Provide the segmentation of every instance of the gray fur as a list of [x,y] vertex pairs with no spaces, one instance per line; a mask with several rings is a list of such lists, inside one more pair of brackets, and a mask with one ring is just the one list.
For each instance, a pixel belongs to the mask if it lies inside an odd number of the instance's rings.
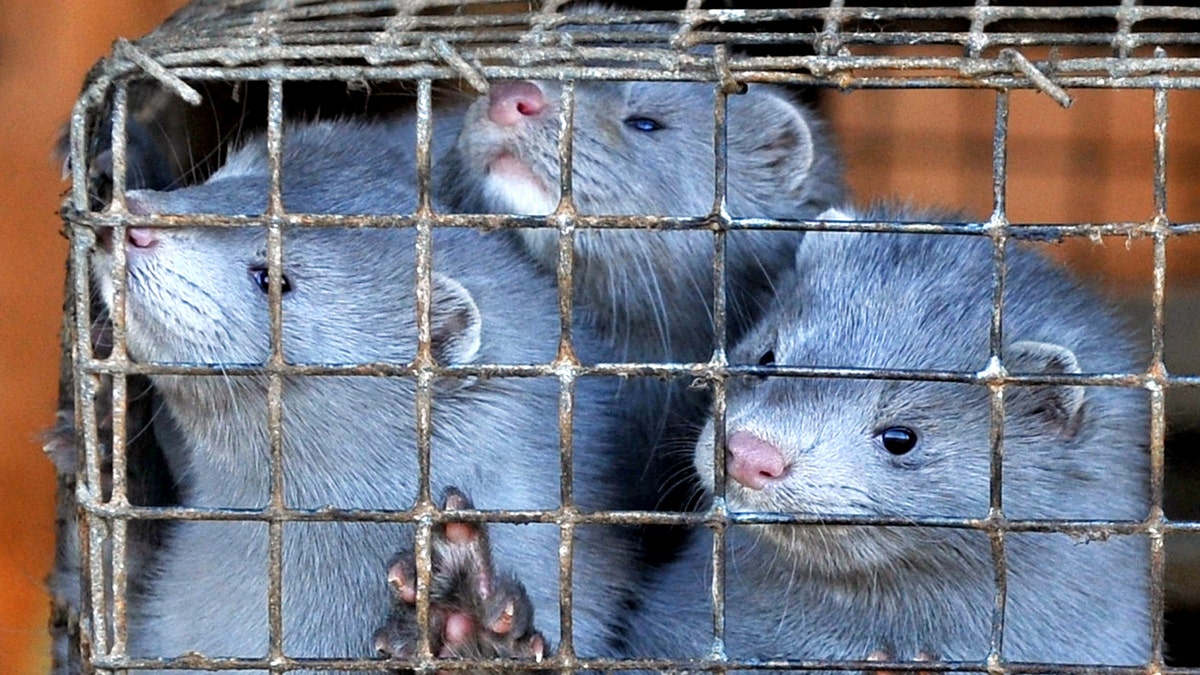
[[[642,215],[705,216],[714,204],[713,85],[702,83],[580,81],[575,88],[573,187],[576,209],[582,215]],[[575,236],[575,287],[577,307],[591,315],[622,358],[640,361],[701,361],[709,359],[713,347],[711,313],[713,235],[706,231],[579,230]],[[753,84],[744,95],[729,96],[728,210],[734,217],[811,217],[841,198],[840,172],[822,126],[809,110],[791,100],[782,89]],[[439,181],[450,204],[467,211],[545,214],[553,212],[558,202],[558,107],[561,92],[558,83],[538,82],[549,105],[540,117],[516,129],[505,129],[487,119],[488,98],[479,99],[468,109],[457,147],[438,164]],[[789,266],[798,236],[793,233],[737,231],[727,236],[732,338],[754,317],[776,274]],[[526,248],[548,271],[557,265],[557,231],[527,228],[516,233]],[[488,168],[499,152],[510,152],[532,175],[521,181]],[[631,129],[623,121],[634,117],[652,117],[665,127],[652,133]]]
[[[957,529],[774,525],[731,528],[727,564],[726,647],[731,658],[863,659],[881,649],[897,660],[914,660],[922,652],[949,660],[981,660],[987,656],[995,581],[989,540],[983,532]],[[989,489],[989,405],[986,387],[961,384],[772,377],[730,381],[726,430],[751,432],[782,449],[791,473],[759,492],[728,480],[728,506],[735,511],[761,510],[833,515],[987,517]],[[765,317],[731,353],[731,362],[754,364],[770,349],[779,364],[980,370],[987,366],[992,267],[989,238],[885,234],[809,233],[798,249],[795,277],[779,285],[779,297]],[[1144,519],[1148,508],[1148,395],[1138,388],[1042,386],[1007,387],[1003,503],[1008,518]],[[1059,534],[1007,534],[1009,588],[1003,656],[1008,660],[1133,665],[1149,658],[1149,542],[1141,535],[1086,542]],[[1030,249],[1010,242],[1004,318],[1006,365],[1012,373],[1140,372],[1147,363],[1142,348],[1102,301]],[[698,531],[679,562],[661,571],[643,596],[643,611],[630,634],[637,655],[701,655],[711,648],[708,588],[711,537]],[[890,455],[880,444],[877,433],[896,424],[916,429],[919,444],[906,455]],[[710,421],[696,449],[695,464],[707,489],[712,490],[713,433]],[[940,219],[936,216],[883,211],[869,219]]]
[[[576,81],[573,121],[573,193],[577,212],[584,215],[660,215],[702,217],[714,206],[714,84],[689,82]],[[594,325],[605,340],[599,352],[577,349],[582,361],[705,362],[715,347],[712,311],[714,299],[713,234],[706,230],[581,229],[575,232],[574,301],[577,315]],[[843,189],[836,155],[820,121],[781,88],[755,83],[745,94],[728,97],[728,211],[734,217],[811,218],[841,198]],[[454,148],[434,167],[440,192],[451,207],[468,212],[552,213],[558,204],[560,83],[537,81],[548,107],[518,127],[503,127],[488,118],[489,98],[478,99],[464,114],[462,134]],[[707,409],[706,390],[688,389],[689,377],[668,384],[654,378],[632,378],[622,389],[619,404],[632,415],[650,453],[640,479],[629,484],[640,508],[681,508],[687,506],[686,452]],[[732,231],[727,238],[727,333],[731,344],[750,326],[771,294],[776,277],[790,266],[798,233],[763,231]],[[558,261],[558,235],[554,229],[518,229],[513,235],[546,272],[553,273]],[[624,122],[640,116],[654,119],[664,127],[651,133],[635,130]],[[495,159],[506,153],[524,170],[496,171]],[[628,30],[657,30],[662,27],[632,26]]]
[[[127,313],[129,354],[138,361],[262,364],[269,354],[267,303],[250,270],[265,263],[264,228],[156,230],[159,240],[152,250],[130,250]],[[408,230],[285,229],[284,270],[292,289],[283,299],[283,352],[290,363],[408,362],[416,352],[414,232]],[[414,381],[404,377],[288,377],[283,384],[284,492],[288,507],[402,509],[414,502],[417,485]],[[131,600],[130,650],[136,656],[172,655],[194,649],[213,656],[264,656],[267,646],[267,529],[265,523],[175,523],[147,593]],[[557,508],[560,458],[556,420],[559,390],[553,378],[511,378],[437,383],[433,405],[432,483],[435,494],[449,484],[468,490],[480,508]],[[558,341],[557,292],[508,241],[466,230],[438,230],[434,237],[434,352],[448,362],[541,364],[554,358]],[[283,599],[285,652],[292,656],[360,657],[372,654],[371,636],[391,605],[383,574],[386,559],[413,540],[409,526],[354,523],[293,523],[284,525]],[[178,429],[166,449],[185,506],[260,509],[268,504],[269,464],[265,376],[152,377]],[[286,127],[284,149],[284,205],[291,212],[384,214],[413,210],[411,120],[382,124],[327,122]],[[601,654],[628,584],[629,546],[612,528],[584,527],[577,532],[575,637],[580,653]],[[612,508],[626,465],[614,418],[599,405],[614,396],[608,383],[586,378],[576,388],[576,498],[587,508]],[[167,193],[131,192],[130,202],[146,212],[256,214],[265,207],[266,166],[261,136],[239,151],[206,184]],[[498,562],[529,578],[540,627],[557,640],[557,528],[549,525],[494,526]],[[111,303],[111,257],[100,250],[95,257],[96,278],[104,299]],[[579,326],[575,338],[590,345],[587,327]]]

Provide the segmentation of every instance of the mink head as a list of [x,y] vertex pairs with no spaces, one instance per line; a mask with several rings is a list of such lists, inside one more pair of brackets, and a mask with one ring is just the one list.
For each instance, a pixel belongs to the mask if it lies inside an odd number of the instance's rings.
[[[126,303],[130,354],[137,360],[180,363],[260,365],[266,361],[271,349],[268,297],[267,236],[265,227],[131,228],[126,239],[127,262]],[[285,228],[283,232],[282,301],[282,343],[284,358],[290,363],[345,364],[377,361],[408,362],[415,356],[417,340],[414,292],[413,235],[398,231]],[[480,319],[471,294],[452,277],[433,274],[433,342],[436,357],[443,363],[470,361],[479,347]],[[112,256],[107,250],[97,254],[97,276],[104,299],[112,303]],[[184,190],[160,195],[133,193],[138,200],[163,197],[164,209],[186,195]]]
[[[748,376],[731,379],[728,389],[726,491],[731,509],[824,515],[913,518],[926,517],[983,518],[988,514],[992,455],[990,390],[983,384],[887,379]],[[811,233],[800,246],[794,279],[780,286],[774,307],[731,353],[730,363],[979,372],[987,368],[992,289],[991,239],[926,235]],[[1145,517],[1147,402],[1145,391],[1063,384],[1013,384],[1004,388],[1003,505],[1009,518],[1140,518]],[[1084,372],[1135,372],[1144,367],[1134,356],[1133,344],[1101,303],[1032,252],[1010,246],[1002,363],[1013,375],[1066,375]],[[763,527],[770,540],[807,560],[828,562],[833,573],[935,558],[929,544],[937,539],[971,536],[962,530],[921,528],[919,535],[902,527],[780,525]],[[694,461],[706,486],[712,490],[713,430],[710,422],[697,448]]]
[[[580,81],[575,86],[572,187],[578,212],[589,215],[650,215],[703,216],[712,210],[714,198],[714,87],[707,83],[604,81]],[[559,199],[559,141],[562,86],[555,82],[500,82],[491,94],[473,104],[458,144],[460,159],[482,178],[482,198],[497,210],[543,215],[554,211]],[[728,204],[733,215],[783,217],[812,198],[810,179],[816,160],[812,115],[777,88],[760,85],[728,98]]]
[[[131,356],[142,361],[262,365],[270,353],[266,227],[129,228],[126,238],[128,335]],[[415,236],[412,230],[284,227],[282,235],[282,342],[284,359],[292,363],[359,363],[377,361],[408,362],[416,354]],[[284,143],[283,203],[291,213],[410,213],[415,203],[410,155],[405,148],[404,125],[317,122],[288,128]],[[262,136],[241,147],[206,183],[169,192],[133,191],[127,197],[129,211],[140,215],[199,214],[258,216],[266,212],[269,174]],[[474,297],[455,276],[437,271],[448,259],[437,259],[433,276],[432,341],[435,356],[442,364],[472,361],[480,347],[480,316]],[[95,255],[97,282],[105,300],[112,304],[112,232],[105,232]],[[477,233],[438,232],[448,254]]]
[[[577,212],[586,215],[634,215],[705,216],[713,210],[715,189],[714,110],[717,99],[715,83],[695,82],[579,80],[575,83],[572,133],[572,191]],[[456,150],[439,168],[445,189],[458,192],[457,201],[470,210],[538,215],[552,213],[559,203],[559,143],[563,85],[554,81],[501,81],[468,109]],[[752,83],[744,93],[727,97],[727,206],[734,217],[808,217],[840,199],[842,189],[835,154],[815,116],[780,87]],[[586,250],[592,237],[600,245],[623,247],[635,256],[648,239],[617,230],[600,230],[579,238],[579,246]],[[552,259],[555,232],[543,229],[522,231],[528,246]],[[640,25],[603,27],[605,31],[668,33],[668,25]],[[596,26],[566,25],[561,30],[582,33],[599,30]],[[596,10],[587,5],[570,10],[577,17]]]

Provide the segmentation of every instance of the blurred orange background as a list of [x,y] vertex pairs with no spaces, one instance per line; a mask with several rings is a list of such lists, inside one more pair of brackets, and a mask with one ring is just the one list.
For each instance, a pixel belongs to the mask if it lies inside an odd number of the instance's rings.
[[65,184],[60,177],[60,165],[51,156],[56,138],[67,118],[86,72],[97,59],[108,53],[115,36],[141,36],[184,2],[177,0],[0,0],[0,152],[6,167],[0,175],[0,202],[5,223],[0,228],[0,410],[4,421],[0,429],[0,585],[0,674],[30,675],[48,672],[49,648],[46,628],[50,606],[43,585],[52,560],[54,516],[54,471],[41,450],[39,435],[53,420],[57,391],[59,351],[58,334],[67,248],[58,211]]
[[[139,37],[184,2],[179,0],[0,0],[0,151],[7,165],[0,179],[0,197],[7,222],[0,230],[0,407],[5,421],[0,431],[0,528],[5,536],[0,551],[0,674],[21,675],[46,672],[49,662],[46,629],[48,606],[43,582],[52,559],[54,477],[51,464],[41,453],[39,433],[51,423],[55,406],[59,352],[58,333],[66,245],[57,211],[65,185],[51,151],[87,69],[109,50],[115,36]],[[1062,222],[1148,219],[1152,206],[1152,95],[1145,91],[1082,91],[1073,108],[1064,111],[1046,96],[1028,92],[1013,93],[1010,150],[1009,214],[1013,221]],[[856,196],[862,201],[891,195],[965,210],[983,219],[991,207],[991,144],[995,94],[989,91],[866,91],[825,94],[824,107],[841,139]],[[1171,93],[1170,217],[1174,220],[1200,221],[1200,92]],[[1149,247],[1144,243],[1074,241],[1061,255],[1113,292],[1124,295],[1148,289]],[[1173,242],[1171,280],[1187,285],[1200,278],[1199,238]]]

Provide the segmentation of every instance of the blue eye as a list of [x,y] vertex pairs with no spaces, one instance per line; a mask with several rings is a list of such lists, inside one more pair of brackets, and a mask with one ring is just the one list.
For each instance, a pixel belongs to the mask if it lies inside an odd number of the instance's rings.
[[[251,268],[252,279],[264,294],[269,293],[269,278],[267,268],[263,267]],[[291,291],[291,285],[288,278],[285,274],[281,279],[281,293],[285,294]]]
[[625,120],[625,124],[631,128],[643,132],[653,132],[664,128],[664,125],[653,119],[645,117],[632,117]]

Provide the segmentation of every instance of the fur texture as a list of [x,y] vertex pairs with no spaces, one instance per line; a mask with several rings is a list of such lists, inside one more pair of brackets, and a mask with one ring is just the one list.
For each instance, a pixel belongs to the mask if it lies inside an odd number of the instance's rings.
[[[577,211],[584,215],[628,215],[705,216],[714,204],[713,86],[702,83],[585,81],[576,83],[573,141],[573,189]],[[577,307],[592,316],[623,359],[638,361],[704,361],[712,355],[713,235],[706,231],[638,231],[622,229],[598,229],[575,233],[575,287]],[[756,84],[743,95],[729,96],[728,209],[733,217],[804,217],[814,215],[841,198],[840,172],[831,146],[815,116],[780,89]],[[446,200],[465,211],[552,214],[558,203],[558,151],[560,86],[552,82],[536,82],[547,104],[541,113],[512,126],[499,125],[488,118],[489,99],[479,99],[466,112],[462,136],[437,169]],[[788,268],[798,237],[795,233],[736,231],[727,236],[732,338],[736,338],[757,312],[777,273]],[[542,266],[553,271],[557,264],[557,231],[526,228],[515,235]],[[632,122],[648,119],[660,127],[651,131],[638,130]]]
[[[863,659],[880,649],[903,661],[925,654],[948,660],[981,660],[987,655],[995,590],[991,545],[985,533],[971,529],[780,524],[731,528],[727,560],[726,649],[733,658]],[[728,479],[726,493],[730,510],[893,517],[987,517],[989,501],[989,400],[986,386],[953,383],[771,377],[730,380],[726,430],[753,434],[781,451],[787,469],[758,490]],[[987,366],[992,279],[991,240],[980,237],[889,234],[809,233],[798,249],[793,277],[779,285],[778,299],[763,319],[731,353],[731,362],[981,371]],[[1005,389],[1003,507],[1009,519],[1144,519],[1148,508],[1148,394],[1138,388],[1011,385]],[[1008,597],[1003,657],[1011,661],[1133,665],[1149,658],[1149,543],[1144,536],[1114,536],[1098,542],[1057,534],[1011,533],[1006,536]],[[1104,303],[1034,251],[1010,242],[1004,310],[1004,364],[1014,375],[1142,371],[1147,355]],[[707,595],[712,538],[698,531],[679,562],[661,571],[647,590],[630,635],[636,655],[701,655],[711,648],[711,612]],[[695,451],[695,464],[708,491],[713,490],[713,429],[710,421]],[[885,449],[883,431],[901,427],[915,432],[916,446],[898,454]],[[867,219],[942,221],[935,215],[882,210]],[[854,219],[835,211],[827,219]]]
[[[591,215],[706,217],[714,208],[714,85],[694,82],[577,81],[574,94],[572,182],[577,213]],[[599,352],[577,351],[584,362],[620,361],[658,363],[706,362],[714,350],[714,235],[708,230],[579,229],[574,236],[574,301],[577,314],[595,326],[606,343]],[[755,83],[744,94],[728,97],[727,211],[734,217],[802,218],[814,215],[842,199],[843,189],[837,156],[820,121],[783,89]],[[481,97],[467,109],[458,143],[435,167],[440,191],[450,205],[466,212],[505,212],[534,215],[553,213],[559,201],[560,82],[533,82],[545,107],[513,124],[500,124],[490,117],[491,97]],[[687,508],[687,452],[709,407],[706,389],[689,387],[692,378],[682,377],[668,384],[657,378],[633,377],[623,386],[618,404],[631,415],[646,439],[641,444],[655,449],[634,488],[643,508]],[[730,232],[726,240],[728,336],[731,345],[753,322],[773,292],[775,281],[790,265],[800,234],[760,230]],[[516,230],[512,235],[542,268],[553,275],[558,263],[558,232],[545,228]],[[636,24],[604,30],[669,32],[667,25]],[[578,16],[599,10],[595,5],[568,9]],[[584,33],[595,28],[566,24],[561,30]]]
[[[131,356],[140,362],[263,364],[269,353],[264,227],[152,229],[153,245],[128,248],[128,343]],[[288,228],[284,232],[283,354],[290,364],[409,362],[416,350],[415,235],[411,230]],[[283,383],[284,497],[289,508],[406,509],[416,497],[417,473],[414,381],[406,377],[286,377]],[[214,656],[263,656],[267,647],[267,526],[257,522],[187,522],[174,524],[147,593],[130,600],[132,655],[169,655],[195,650]],[[435,492],[453,484],[472,494],[480,508],[555,509],[559,494],[558,385],[547,378],[495,378],[436,383],[433,405],[432,482]],[[439,363],[545,363],[555,356],[558,337],[556,289],[505,239],[465,230],[438,230],[434,237],[433,347]],[[383,570],[391,553],[411,543],[411,527],[358,523],[285,523],[282,578],[285,652],[296,657],[361,657],[373,653],[371,636],[390,606]],[[258,509],[268,505],[270,465],[265,376],[153,376],[176,430],[165,449],[186,506]],[[411,119],[387,123],[320,122],[286,127],[284,146],[284,205],[291,213],[408,213],[415,205]],[[575,639],[581,653],[601,654],[629,583],[630,547],[613,528],[584,527],[577,536]],[[577,500],[586,508],[613,508],[630,449],[619,437],[619,423],[600,403],[612,398],[611,384],[585,378],[576,389],[575,448]],[[263,137],[242,148],[206,184],[165,193],[132,192],[130,207],[146,213],[261,214],[268,185]],[[551,525],[494,526],[498,562],[537,580],[533,603],[547,635],[557,639],[557,528]],[[111,254],[100,249],[95,256],[96,280],[106,301],[112,303]],[[587,327],[578,326],[575,339],[590,345]]]

